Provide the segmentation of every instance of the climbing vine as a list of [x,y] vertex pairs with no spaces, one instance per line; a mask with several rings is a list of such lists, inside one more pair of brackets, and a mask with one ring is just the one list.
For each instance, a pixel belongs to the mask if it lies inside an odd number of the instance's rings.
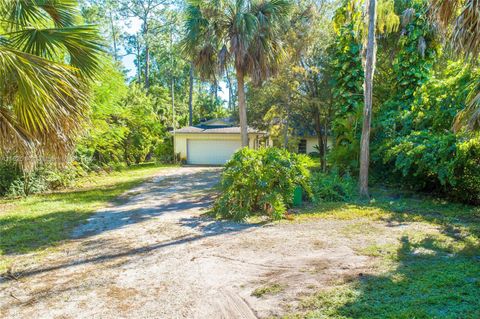
[[438,44],[435,39],[433,27],[428,18],[427,11],[427,4],[423,1],[413,3],[409,3],[409,7],[403,9],[402,18],[402,26],[397,46],[398,48],[392,65],[393,69],[393,80],[396,84],[392,95],[382,106],[382,112],[377,121],[380,124],[378,128],[379,133],[375,138],[380,140],[394,138],[399,135],[407,134],[411,131],[413,122],[411,108],[419,89],[430,79],[432,72],[432,68],[438,57]]
[[426,6],[417,4],[412,7],[405,10],[402,16],[402,29],[399,44],[400,49],[393,64],[393,68],[396,75],[397,85],[396,99],[401,102],[402,108],[406,108],[412,102],[416,89],[426,82],[429,78],[433,64],[437,55],[437,46],[434,39],[431,23],[429,23],[426,11]]
[[332,51],[334,57],[332,65],[334,77],[333,94],[335,114],[332,129],[335,140],[335,146],[330,155],[331,161],[335,163],[341,170],[351,170],[356,169],[358,160],[359,142],[359,136],[361,127],[360,122],[363,103],[363,89],[364,75],[361,58],[361,49],[362,49],[358,26],[356,22],[360,18],[360,14],[351,1],[346,1],[343,6],[338,9],[335,16],[335,22],[336,36]]

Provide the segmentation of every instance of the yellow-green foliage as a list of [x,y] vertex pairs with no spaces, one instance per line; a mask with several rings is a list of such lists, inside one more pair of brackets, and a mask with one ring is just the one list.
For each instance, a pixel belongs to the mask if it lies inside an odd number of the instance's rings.
[[304,155],[291,153],[283,149],[273,148],[264,148],[257,150],[245,148],[236,152],[230,161],[226,164],[221,183],[222,193],[215,205],[214,211],[217,216],[238,220],[242,220],[249,216],[257,214],[267,215],[274,219],[279,219],[283,217],[287,208],[292,202],[295,187],[300,186],[310,195],[309,178],[310,174],[309,167],[314,164],[309,157]]

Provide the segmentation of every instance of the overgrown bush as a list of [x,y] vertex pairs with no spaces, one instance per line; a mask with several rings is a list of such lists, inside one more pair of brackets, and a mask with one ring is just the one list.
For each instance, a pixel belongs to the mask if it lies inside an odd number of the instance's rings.
[[425,131],[420,132],[413,132],[408,136],[393,140],[390,144],[386,144],[383,158],[384,164],[393,165],[393,170],[401,174],[402,181],[413,188],[423,190],[442,192],[449,197],[467,203],[480,204],[480,137],[458,136],[452,133],[438,134],[431,134]]
[[48,189],[48,183],[46,180],[42,170],[38,169],[32,172],[28,173],[23,172],[21,168],[13,161],[5,160],[0,162],[0,196],[8,196],[17,197],[42,192]]
[[15,164],[15,162],[7,159],[4,160],[0,160],[0,196],[5,195],[9,192],[10,188],[15,181],[23,175],[18,165]]
[[52,164],[39,164],[33,171],[25,172],[21,168],[14,160],[0,160],[0,196],[16,197],[29,195],[62,188],[69,186],[74,182],[77,177],[87,174],[87,168],[81,160],[72,161],[65,166],[60,168]]
[[311,186],[314,204],[324,201],[346,201],[352,199],[355,193],[356,186],[355,182],[348,173],[341,175],[339,174],[338,169],[328,173],[316,172],[312,175],[311,182]]
[[309,181],[310,173],[309,168],[313,163],[309,156],[291,153],[285,150],[276,148],[264,148],[257,150],[245,148],[236,152],[230,161],[226,164],[221,183],[222,194],[215,204],[214,213],[220,217],[241,220],[253,215],[266,215],[273,219],[281,219],[292,202],[295,187],[300,186],[305,190],[307,194],[311,194]]

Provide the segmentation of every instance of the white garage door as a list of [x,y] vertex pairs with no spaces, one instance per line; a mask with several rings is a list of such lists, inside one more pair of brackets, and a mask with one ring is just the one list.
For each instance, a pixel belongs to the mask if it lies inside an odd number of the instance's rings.
[[187,140],[187,164],[206,165],[223,165],[230,159],[234,152],[241,147],[241,140]]

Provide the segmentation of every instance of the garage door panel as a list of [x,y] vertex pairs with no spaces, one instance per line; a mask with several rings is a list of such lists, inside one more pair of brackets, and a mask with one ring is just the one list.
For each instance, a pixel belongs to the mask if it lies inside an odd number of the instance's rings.
[[234,152],[241,147],[241,140],[209,140],[207,139],[203,140],[189,139],[187,142],[187,164],[206,165],[223,165],[230,159]]

